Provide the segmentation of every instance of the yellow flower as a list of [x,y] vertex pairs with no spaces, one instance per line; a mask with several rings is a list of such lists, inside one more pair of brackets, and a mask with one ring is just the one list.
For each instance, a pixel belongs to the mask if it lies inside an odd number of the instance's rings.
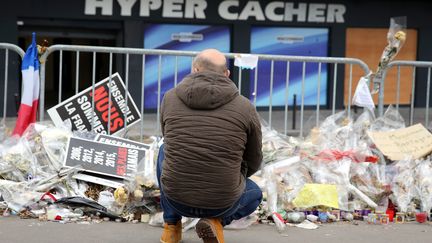
[[395,38],[396,39],[403,42],[406,40],[406,33],[402,31],[397,31],[399,32],[396,32],[394,36]]

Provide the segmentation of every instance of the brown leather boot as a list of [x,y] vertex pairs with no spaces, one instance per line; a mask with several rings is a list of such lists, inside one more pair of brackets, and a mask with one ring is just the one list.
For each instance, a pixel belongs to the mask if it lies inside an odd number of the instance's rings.
[[167,224],[166,222],[164,225],[164,229],[161,237],[160,240],[161,243],[178,243],[181,241],[182,233],[182,225],[180,220],[176,225]]
[[196,227],[196,231],[198,235],[203,241],[205,243],[224,243],[223,227],[220,219],[212,218],[210,219],[200,219],[197,224]]

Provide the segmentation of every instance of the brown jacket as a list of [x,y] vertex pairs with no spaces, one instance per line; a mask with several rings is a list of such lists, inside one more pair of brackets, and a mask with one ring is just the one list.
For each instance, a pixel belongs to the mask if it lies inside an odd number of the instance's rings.
[[167,92],[164,97],[161,108],[161,124],[165,145],[165,159],[162,172],[161,181],[163,191],[168,198],[177,202],[188,206],[209,209],[220,209],[229,207],[238,200],[245,188],[245,178],[255,173],[260,167],[262,159],[262,137],[260,124],[256,110],[249,100],[239,95],[235,84],[228,78],[217,73],[209,72],[201,72],[189,75],[175,88]]

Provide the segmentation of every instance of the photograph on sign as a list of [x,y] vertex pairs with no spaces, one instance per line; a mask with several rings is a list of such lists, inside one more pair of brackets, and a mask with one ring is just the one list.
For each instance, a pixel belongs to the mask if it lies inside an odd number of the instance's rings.
[[97,134],[95,138],[95,141],[107,144],[109,144],[126,147],[131,148],[146,149],[150,149],[150,145],[149,145],[131,140],[118,137],[114,136],[107,135],[103,134]]
[[[313,28],[253,26],[251,30],[251,53],[260,54],[327,57],[329,46],[329,32],[328,28]],[[289,62],[289,73],[287,74],[287,62],[274,62],[274,67],[272,93],[272,106],[284,106],[288,97],[288,105],[293,105],[293,97],[295,93],[297,97],[297,103],[299,103],[302,95],[303,67],[303,62]],[[327,105],[327,77],[328,73],[326,64],[321,65],[321,72],[319,73],[318,63],[307,63],[305,69],[304,84],[304,105],[316,105],[318,94],[318,80],[320,80],[319,105]],[[255,72],[251,72],[250,81],[250,98],[253,102],[256,94],[256,105],[259,107],[265,107],[270,105],[271,62],[267,60],[260,60],[258,63],[258,74],[257,91],[255,95]],[[286,92],[287,76],[289,81],[288,92]]]
[[[147,24],[144,30],[144,49],[157,49],[187,51],[201,51],[208,48],[214,48],[224,52],[230,52],[230,46],[231,40],[230,27],[222,25],[206,25],[184,24]],[[157,105],[159,84],[160,81],[160,102],[164,94],[178,83],[187,75],[191,73],[192,57],[186,56],[161,56],[161,60],[158,55],[147,55],[145,61],[145,65],[144,104],[146,109],[156,109]],[[159,78],[159,68],[163,68]]]
[[[85,131],[93,131],[97,133],[106,134],[115,134],[123,130],[126,126],[131,126],[140,121],[141,117],[140,113],[130,94],[126,91],[125,86],[119,74],[117,73],[95,84],[94,91],[94,96],[92,86],[49,109],[48,113],[55,125],[60,126],[67,120],[71,120],[72,130]],[[108,122],[111,125],[108,132]],[[111,102],[108,101],[111,94]]]
[[134,148],[130,148],[93,141],[72,137],[69,140],[66,154],[64,164],[65,167],[72,167],[81,170],[112,177],[123,179],[134,176],[137,172],[138,165],[145,159],[146,154],[146,150]]

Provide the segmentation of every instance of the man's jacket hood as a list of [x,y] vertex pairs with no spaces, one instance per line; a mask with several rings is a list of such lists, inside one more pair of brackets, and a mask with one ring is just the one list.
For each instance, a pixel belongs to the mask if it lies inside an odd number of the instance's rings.
[[193,109],[199,109],[210,110],[215,109],[233,100],[238,94],[238,89],[232,81],[224,75],[213,72],[199,72],[197,73],[191,74],[184,78],[182,82],[176,87],[176,94],[187,106]]

